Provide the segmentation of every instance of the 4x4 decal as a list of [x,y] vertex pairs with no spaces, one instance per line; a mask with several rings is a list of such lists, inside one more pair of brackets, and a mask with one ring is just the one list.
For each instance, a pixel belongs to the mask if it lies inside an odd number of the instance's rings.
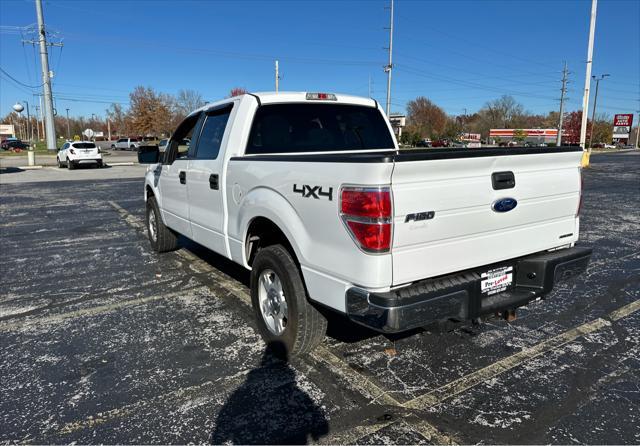
[[299,188],[296,183],[293,186],[293,192],[301,194],[304,198],[312,197],[315,199],[320,199],[320,197],[327,197],[329,201],[332,201],[333,192],[333,188],[329,187],[327,193],[322,186],[315,186],[303,185]]

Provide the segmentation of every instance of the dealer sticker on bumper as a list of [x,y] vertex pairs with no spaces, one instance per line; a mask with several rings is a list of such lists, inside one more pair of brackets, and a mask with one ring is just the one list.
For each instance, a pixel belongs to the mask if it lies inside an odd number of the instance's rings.
[[513,267],[511,266],[494,269],[481,274],[481,292],[490,295],[504,291],[512,285],[513,279]]

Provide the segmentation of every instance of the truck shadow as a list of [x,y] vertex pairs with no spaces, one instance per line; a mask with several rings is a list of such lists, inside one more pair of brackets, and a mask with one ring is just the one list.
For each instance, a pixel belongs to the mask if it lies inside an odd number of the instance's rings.
[[322,409],[314,402],[308,394],[298,387],[295,373],[287,362],[285,346],[279,342],[272,342],[267,345],[258,367],[249,372],[244,383],[233,392],[219,412],[208,441],[213,444],[221,444],[229,442],[233,444],[307,444],[311,441],[316,442],[329,432],[329,424]]

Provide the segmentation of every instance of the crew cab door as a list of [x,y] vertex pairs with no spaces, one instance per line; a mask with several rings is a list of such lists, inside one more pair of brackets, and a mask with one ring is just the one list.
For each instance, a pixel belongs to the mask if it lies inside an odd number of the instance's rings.
[[220,106],[205,112],[201,127],[192,140],[192,145],[194,154],[189,161],[187,190],[189,198],[189,211],[193,240],[223,255],[228,256],[225,239],[224,222],[224,206],[223,202],[224,192],[223,172],[224,162],[224,145],[227,126],[233,107],[232,103]]
[[189,159],[189,150],[188,139],[196,129],[201,114],[194,114],[189,116],[181,123],[169,142],[164,157],[159,177],[160,205],[164,222],[167,226],[184,235],[191,238],[191,226],[189,220],[189,211],[187,186],[189,179],[187,175]]

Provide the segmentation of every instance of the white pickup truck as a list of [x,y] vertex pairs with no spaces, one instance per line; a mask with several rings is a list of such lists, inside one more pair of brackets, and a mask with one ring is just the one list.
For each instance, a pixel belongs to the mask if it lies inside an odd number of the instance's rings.
[[[324,93],[279,93],[246,94],[210,104],[190,114],[175,132],[163,154],[155,147],[140,147],[139,162],[149,164],[144,187],[148,233],[152,247],[159,252],[175,249],[180,234],[251,270],[251,296],[258,327],[266,341],[281,341],[292,355],[310,351],[324,339],[327,309],[346,314],[351,320],[382,332],[400,332],[445,319],[472,320],[491,313],[511,317],[516,309],[550,292],[556,282],[583,272],[590,259],[591,249],[574,246],[578,239],[581,196],[580,148],[399,149],[381,107],[372,99]],[[180,143],[190,137],[190,146]]]

